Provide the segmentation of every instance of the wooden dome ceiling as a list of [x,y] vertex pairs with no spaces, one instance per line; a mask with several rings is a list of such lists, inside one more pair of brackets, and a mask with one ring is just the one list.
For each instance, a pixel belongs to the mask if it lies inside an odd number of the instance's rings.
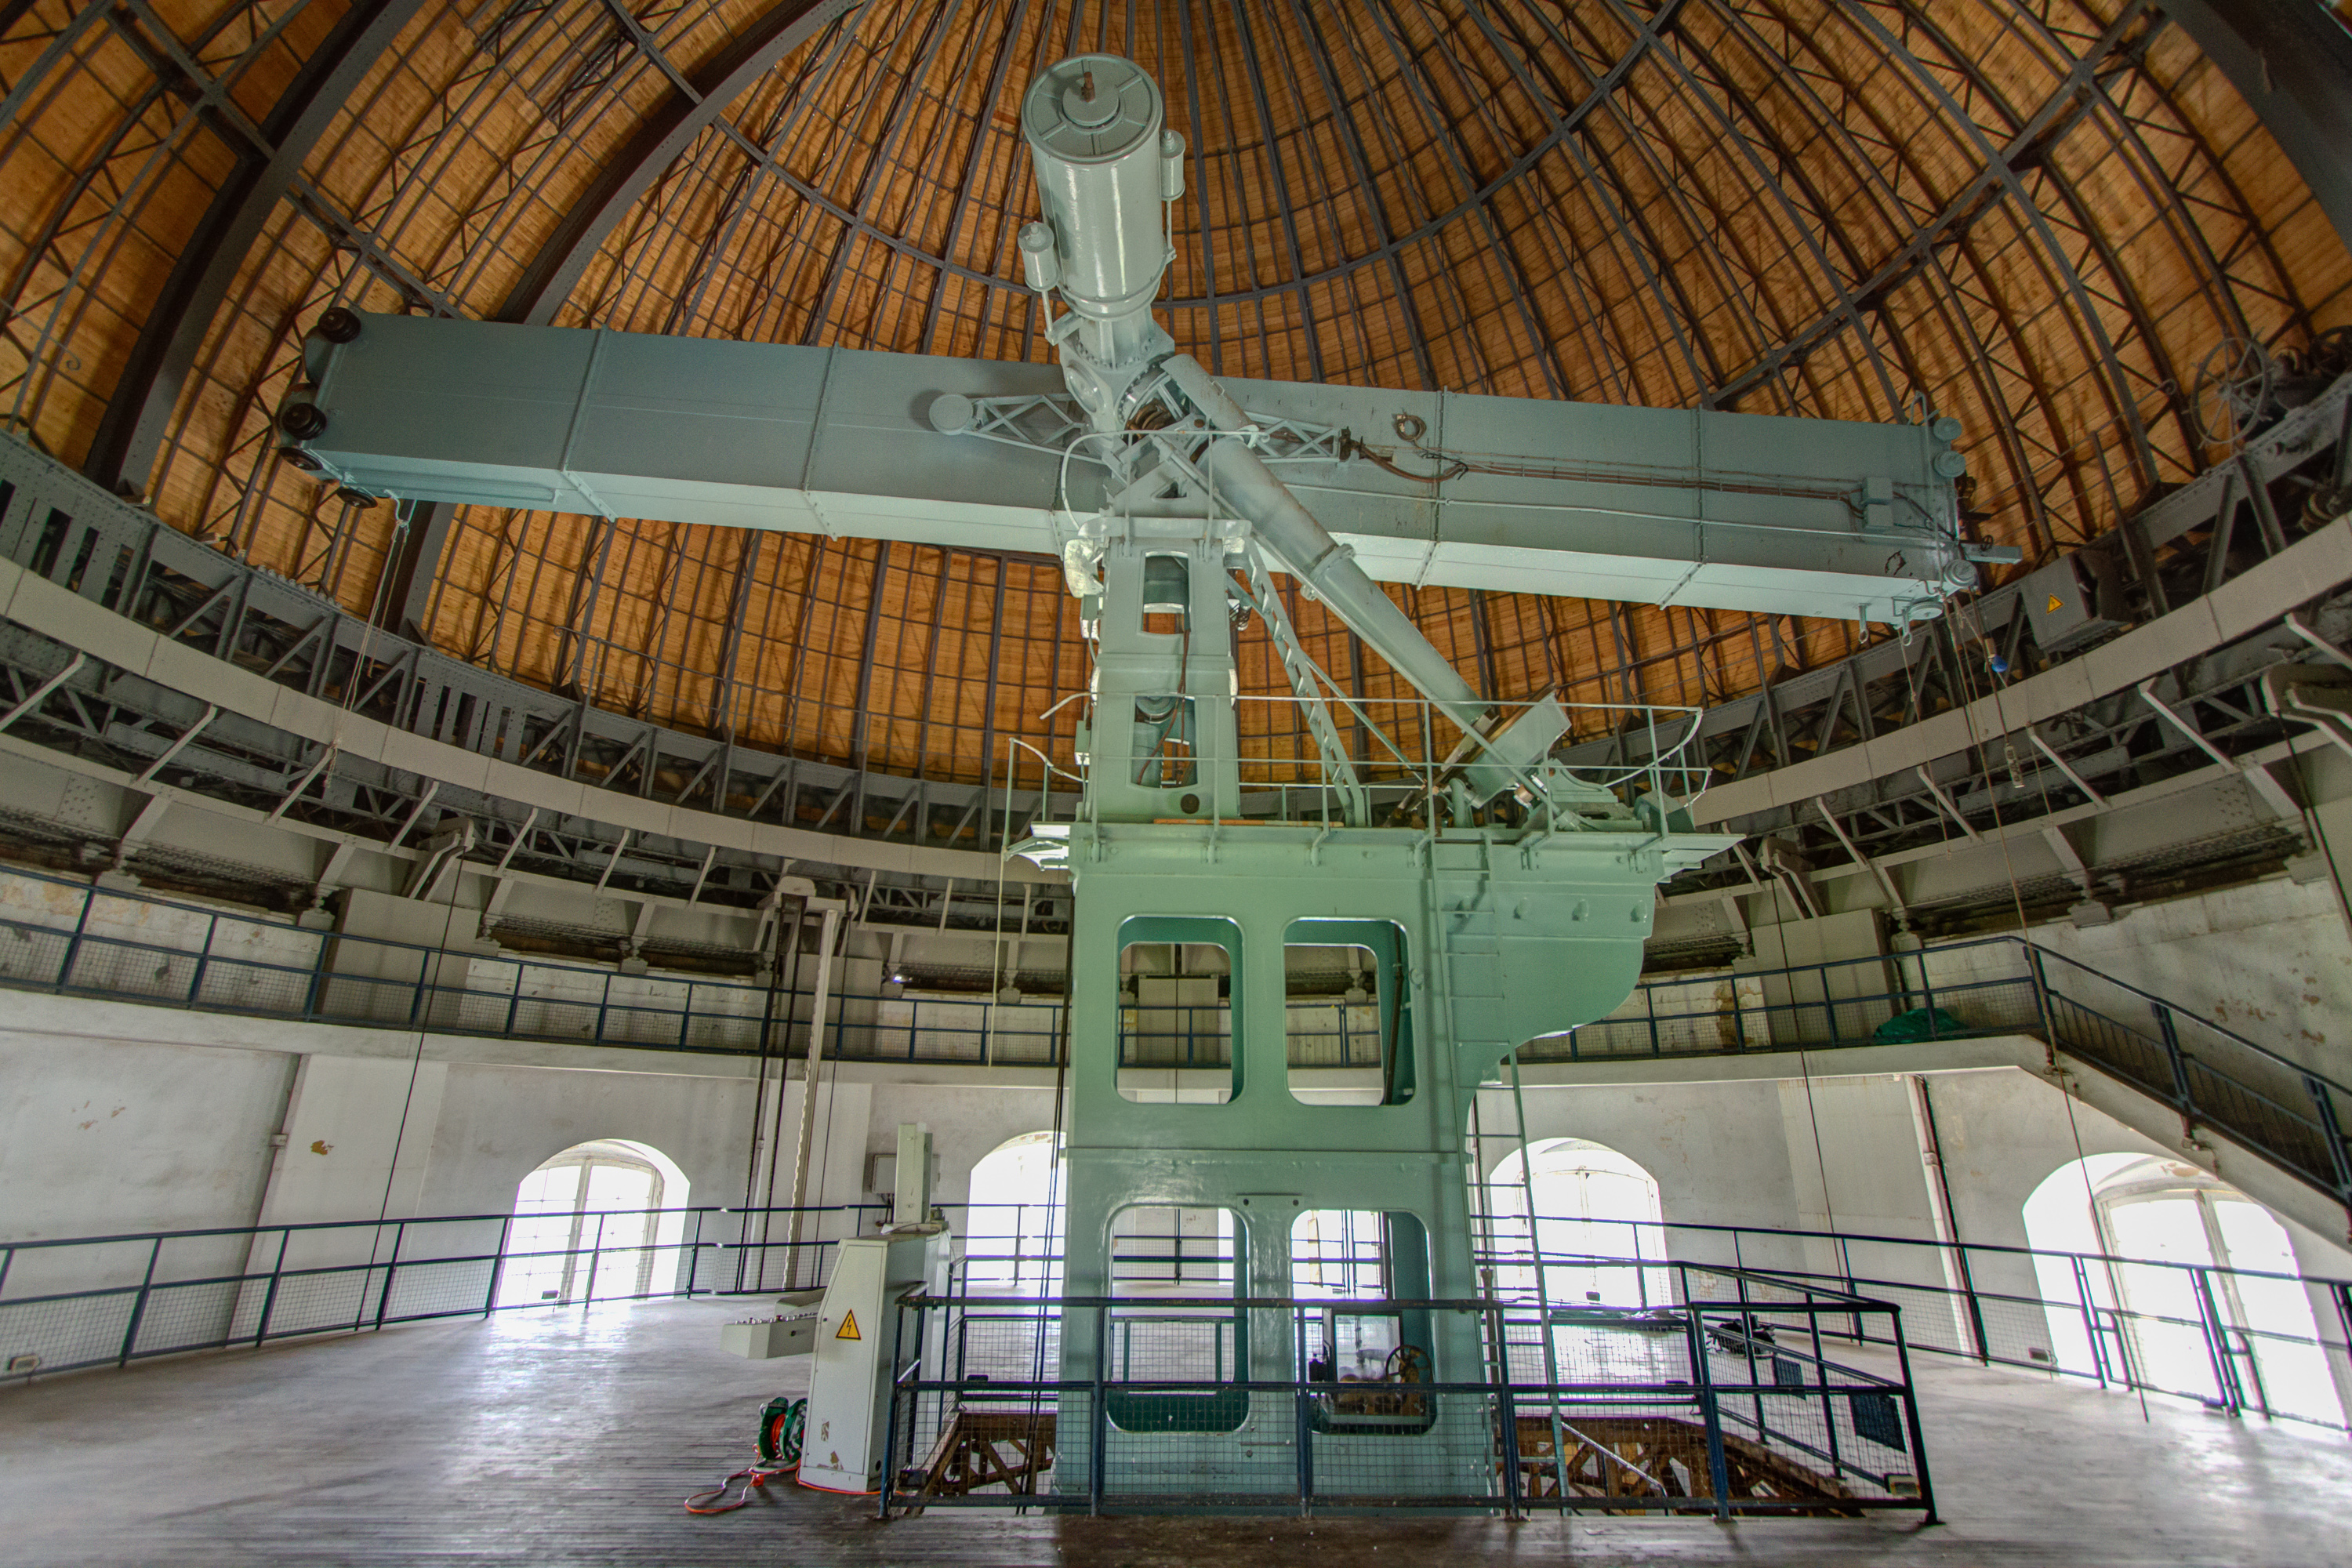
[[[1981,532],[2040,560],[2095,536],[2203,465],[2185,392],[2208,349],[2230,336],[2294,347],[2352,318],[2352,263],[2299,177],[2218,71],[2146,0],[254,0],[28,1],[0,34],[0,258],[9,269],[0,386],[11,425],[60,458],[148,496],[165,520],[387,621],[407,611],[444,650],[615,710],[773,749],[943,779],[1000,774],[1008,735],[1066,751],[1073,710],[1038,717],[1084,680],[1085,653],[1052,563],[928,548],[466,508],[414,595],[401,578],[392,508],[352,508],[270,456],[267,429],[304,327],[330,304],[980,357],[1045,359],[1012,244],[1034,203],[1015,110],[1034,69],[1079,48],[1125,52],[1158,76],[1193,152],[1165,317],[1179,343],[1225,374],[1879,420],[1937,408],[1966,422]],[[1446,590],[1396,592],[1474,682],[1504,698],[1558,684],[1585,700],[1710,703],[1851,648],[1848,626]],[[1300,629],[1325,667],[1382,691],[1387,673],[1308,605]],[[1246,679],[1272,693],[1280,673],[1260,641]]]

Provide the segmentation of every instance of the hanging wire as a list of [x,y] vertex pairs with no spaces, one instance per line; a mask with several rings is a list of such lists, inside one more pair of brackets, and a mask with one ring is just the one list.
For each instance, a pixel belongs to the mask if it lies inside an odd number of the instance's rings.
[[[2125,1299],[2099,1217],[2095,1192],[2091,1180],[2074,1106],[2075,1093],[2070,1081],[2059,1084],[2077,1155],[2076,1169],[2081,1175],[2094,1236],[2101,1241],[2101,1254],[2112,1297],[2118,1310]],[[2031,931],[1996,790],[1989,785],[1987,793],[2021,940],[2032,947]],[[2042,1019],[2051,1068],[2071,1081],[2074,1074],[2059,1067],[2056,1032],[2046,993],[2037,980],[2034,984],[2036,1005]],[[1955,661],[1964,700],[1960,710],[1970,734],[1972,749],[1982,758],[1984,751],[1981,736],[1976,726],[1965,658]],[[2010,732],[2000,683],[1988,669],[1986,685],[1996,720],[2005,741]],[[1974,621],[1979,646],[1990,646],[1978,606],[1972,603],[1963,610]],[[2144,1422],[2149,1421],[2145,1389],[2138,1394]],[[2119,1315],[2116,1329],[2119,1342],[2124,1331]],[[2092,1347],[2095,1358],[2099,1354],[2095,1342]]]

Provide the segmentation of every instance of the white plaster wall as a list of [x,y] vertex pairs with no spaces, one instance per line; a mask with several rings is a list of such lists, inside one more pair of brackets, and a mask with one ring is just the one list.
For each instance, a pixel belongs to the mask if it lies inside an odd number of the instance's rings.
[[1881,1075],[1780,1080],[1779,1096],[1801,1223],[1806,1227],[1928,1240],[1935,1238],[1929,1194],[1905,1079]]
[[[0,1239],[14,1241],[237,1226],[250,1224],[263,1194],[273,1153],[270,1140],[285,1112],[299,1058],[280,1053],[156,1045],[99,1046],[68,1037],[0,1035]],[[10,1261],[8,1298],[137,1285],[152,1264],[162,1279],[216,1278],[240,1268],[247,1249],[240,1237],[177,1240],[159,1251],[143,1242],[21,1251]],[[110,1353],[120,1324],[93,1328],[101,1340],[73,1353]],[[195,1304],[216,1317],[228,1304],[222,1299]],[[51,1362],[68,1358],[45,1341],[39,1348]],[[12,1343],[2,1354],[34,1347]]]
[[1051,1130],[1055,1123],[1053,1089],[1028,1085],[961,1089],[944,1094],[939,1086],[884,1082],[876,1084],[866,1152],[896,1152],[896,1127],[902,1122],[928,1123],[939,1168],[933,1199],[942,1205],[974,1201],[969,1181],[973,1165],[1008,1140],[1023,1134]]
[[[1821,1230],[1934,1241],[1934,1210],[1907,1080],[1900,1076],[1816,1076],[1809,1098],[1803,1079],[1664,1083],[1644,1086],[1531,1087],[1525,1091],[1529,1141],[1572,1135],[1611,1147],[1641,1163],[1660,1184],[1662,1215],[1668,1222]],[[2045,1177],[2078,1156],[2113,1152],[2178,1154],[2088,1105],[2069,1103],[2056,1089],[2014,1068],[1927,1074],[1958,1240],[1990,1247],[2026,1247],[2022,1205]],[[1931,1248],[1852,1243],[1844,1247],[1744,1239],[1738,1261],[1933,1287],[1952,1283]],[[2330,1238],[2281,1215],[2305,1272],[2352,1278],[2352,1253]],[[2032,1296],[2037,1292],[2030,1263],[1983,1251],[1970,1256],[1975,1286],[1981,1291]],[[1488,1170],[1517,1147],[1516,1140],[1491,1136],[1513,1126],[1508,1094],[1488,1090],[1482,1103]],[[1728,1246],[1703,1233],[1671,1232],[1671,1256],[1694,1261],[1733,1261]]]
[[603,1072],[457,1063],[447,1067],[448,1083],[431,1130],[430,1160],[415,1212],[432,1214],[505,1213],[513,1206],[517,1186],[533,1169],[564,1150],[591,1140],[617,1139],[650,1144],[677,1163],[688,1183],[688,1204],[740,1203],[754,1087],[748,1079],[630,1072]]
[[[1528,1141],[1572,1136],[1604,1144],[1643,1165],[1660,1184],[1663,1217],[1671,1222],[1795,1226],[1801,1222],[1778,1084],[1763,1081],[1632,1086],[1528,1088],[1524,1092]],[[1481,1097],[1481,1125],[1488,1136],[1482,1154],[1488,1173],[1517,1147],[1516,1141],[1496,1135],[1515,1126],[1509,1092],[1488,1089]]]
[[2079,930],[2065,922],[2036,929],[2034,941],[2114,977],[2205,1016],[2264,1046],[2345,1081],[2352,1081],[2352,945],[2333,889],[2325,879],[2303,885],[2280,878],[2136,909],[2110,924]]
[[157,1228],[181,1229],[250,1224],[257,1210],[295,1072],[296,1058],[277,1052],[161,1045],[104,1045],[58,1037],[0,1036],[0,1238],[23,1240]]
[[[76,999],[21,997],[19,1011],[40,1029],[0,1034],[0,1236],[9,1239],[216,1226],[505,1212],[524,1174],[558,1151],[593,1138],[650,1143],[682,1167],[696,1205],[740,1204],[756,1087],[739,1061],[430,1037],[421,1058],[407,1035],[277,1024]],[[1656,1176],[1668,1221],[1803,1229],[1827,1225],[1895,1237],[1932,1237],[1932,1206],[1904,1078],[1826,1075],[1811,1085],[1782,1079],[1528,1088],[1528,1137],[1582,1137],[1624,1152]],[[965,1202],[971,1166],[1007,1139],[1054,1124],[1053,1077],[1047,1072],[854,1066],[818,1096],[810,1203],[860,1202],[868,1154],[892,1152],[900,1121],[928,1122],[939,1158],[938,1200]],[[1958,1237],[1976,1244],[2023,1245],[2022,1203],[2046,1175],[2082,1152],[2164,1152],[2162,1146],[2080,1103],[2021,1071],[2003,1069],[1929,1074]],[[2306,1271],[2352,1277],[2352,1256],[2335,1238],[2287,1222]],[[788,1084],[771,1126],[782,1204],[800,1126],[801,1086]],[[1515,1146],[1510,1096],[1490,1089],[1481,1103],[1488,1167]],[[372,1223],[311,1247],[319,1261],[389,1256]],[[1741,1260],[1765,1267],[1834,1268],[1811,1247],[1748,1245]],[[1979,1288],[2030,1289],[2030,1273],[1979,1254]],[[1858,1274],[1908,1278],[1889,1260],[1854,1256]],[[1713,1259],[1724,1251],[1685,1233],[1675,1255]],[[1926,1249],[1901,1248],[1902,1269],[1925,1270]],[[270,1133],[287,1131],[271,1176]],[[506,1051],[539,1060],[472,1059]]]

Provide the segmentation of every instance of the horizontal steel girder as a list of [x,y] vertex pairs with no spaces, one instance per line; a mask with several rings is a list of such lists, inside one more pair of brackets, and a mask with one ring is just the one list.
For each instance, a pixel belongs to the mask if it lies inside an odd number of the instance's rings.
[[[323,430],[286,439],[330,478],[377,495],[1051,554],[1104,500],[1101,472],[1050,408],[1063,395],[1059,371],[1037,365],[418,318],[366,316],[352,342],[309,342],[310,384],[292,395],[325,416]],[[1934,614],[1945,595],[1975,581],[1958,532],[1952,482],[1935,467],[1950,447],[1924,427],[1235,380],[1225,384],[1254,416],[1321,435],[1267,450],[1282,479],[1375,578],[1399,582],[1886,622]],[[930,405],[945,393],[974,399],[1039,399],[1052,430],[1042,437],[935,429]],[[1340,430],[1381,454],[1339,458]]]

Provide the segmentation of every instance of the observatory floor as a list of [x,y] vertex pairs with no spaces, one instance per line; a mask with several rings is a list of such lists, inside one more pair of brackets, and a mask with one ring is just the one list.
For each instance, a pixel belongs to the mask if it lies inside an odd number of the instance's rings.
[[2311,1564],[2352,1561],[2342,1521],[2352,1515],[2352,1444],[2307,1430],[2153,1403],[2144,1424],[2137,1399],[1932,1361],[1920,1369],[1934,1475],[1948,1525],[1926,1531],[1898,1521],[1628,1521],[1033,1520],[946,1510],[883,1526],[865,1503],[782,1488],[725,1517],[688,1517],[679,1500],[742,1462],[759,1403],[798,1379],[803,1363],[744,1363],[717,1350],[717,1327],[741,1305],[701,1300],[475,1320],[90,1373],[0,1392],[0,1539],[9,1563],[589,1563],[1054,1564],[1099,1568],[1188,1568],[1203,1563],[1365,1565],[1385,1553],[1403,1563],[1502,1562],[1790,1564]]

